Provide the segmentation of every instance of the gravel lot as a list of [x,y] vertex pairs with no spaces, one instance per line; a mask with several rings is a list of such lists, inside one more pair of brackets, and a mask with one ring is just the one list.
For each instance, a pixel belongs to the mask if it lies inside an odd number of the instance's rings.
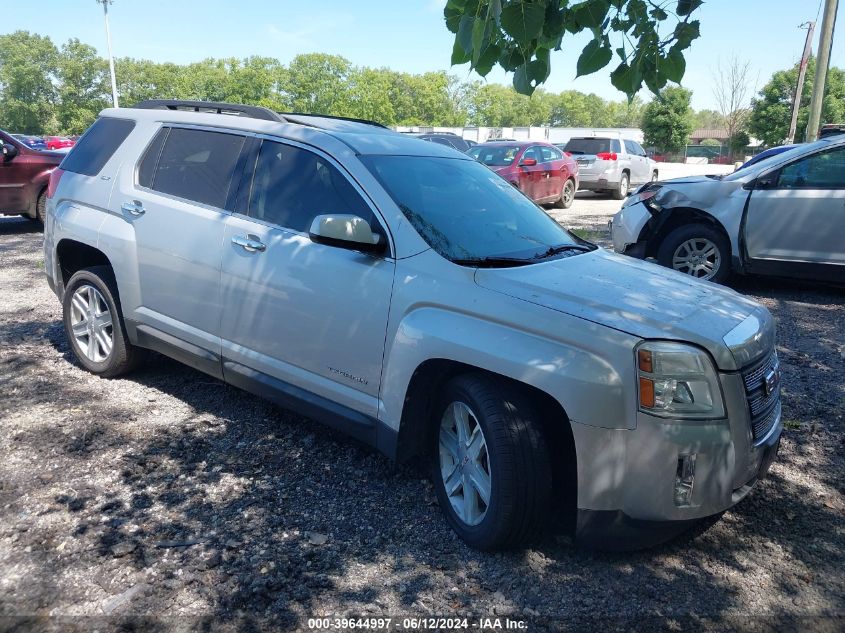
[[[466,548],[447,527],[438,510],[431,485],[414,469],[400,467],[335,433],[160,356],[128,379],[100,380],[81,370],[71,357],[60,320],[60,306],[43,279],[40,226],[11,218],[0,220],[0,502],[0,617],[0,629],[104,630],[117,625],[210,630],[241,629],[256,625],[306,629],[308,618],[319,615],[509,617],[529,621],[529,629],[686,630],[841,630],[845,623],[845,443],[845,312],[841,290],[775,281],[741,280],[735,287],[764,303],[778,318],[786,425],[780,459],[754,493],[702,535],[642,552],[612,555],[575,549],[566,536],[552,535],[531,550],[485,555]],[[601,232],[615,204],[581,193],[572,211],[556,213],[562,223]]]

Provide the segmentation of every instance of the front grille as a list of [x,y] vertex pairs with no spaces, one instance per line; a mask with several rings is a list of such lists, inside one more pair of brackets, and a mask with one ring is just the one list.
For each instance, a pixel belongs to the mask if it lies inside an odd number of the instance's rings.
[[[777,354],[773,351],[767,358],[743,371],[742,375],[750,414],[752,435],[755,440],[762,439],[771,429],[779,417],[780,413],[780,369]],[[775,379],[774,384],[767,383],[767,378],[771,378],[774,374]]]

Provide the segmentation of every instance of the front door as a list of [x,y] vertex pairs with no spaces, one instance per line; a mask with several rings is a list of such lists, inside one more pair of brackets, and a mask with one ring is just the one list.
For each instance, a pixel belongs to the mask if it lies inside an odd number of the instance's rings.
[[354,185],[328,157],[292,143],[264,140],[258,153],[247,215],[236,214],[227,221],[223,243],[222,286],[223,315],[221,328],[225,376],[234,382],[244,375],[281,390],[300,389],[374,418],[378,416],[378,398],[385,338],[395,265],[393,259],[312,242],[307,233],[315,216],[325,214],[352,214],[367,219],[376,232],[384,233],[373,212]]
[[18,155],[14,157],[0,156],[0,212],[25,211],[29,205],[24,186],[37,172],[44,165],[33,165],[28,162],[25,152],[21,150],[21,145],[14,141],[8,136],[0,131],[0,143],[13,146],[18,149]]
[[807,156],[782,167],[771,188],[754,190],[749,198],[744,236],[748,256],[752,261],[752,270],[769,262],[784,262],[845,265],[845,151],[845,147],[839,147]]
[[228,213],[225,209],[232,185],[234,170],[246,137],[241,135],[201,129],[172,127],[162,129],[148,148],[139,166],[136,184],[133,169],[124,169],[110,206],[134,229],[138,276],[138,305],[125,306],[127,317],[148,328],[154,328],[153,336],[169,335],[219,357],[220,351],[219,325],[221,316],[220,289],[221,246]]
[[[545,195],[546,180],[545,175],[546,168],[542,163],[542,157],[537,147],[530,147],[522,153],[518,163],[520,190],[533,200],[542,199]],[[532,165],[527,165],[523,163],[527,160],[536,162]]]

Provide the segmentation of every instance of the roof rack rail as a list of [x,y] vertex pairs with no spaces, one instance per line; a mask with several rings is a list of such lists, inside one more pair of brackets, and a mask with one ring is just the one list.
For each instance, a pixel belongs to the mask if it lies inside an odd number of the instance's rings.
[[320,114],[305,113],[283,112],[278,114],[288,120],[294,117],[314,117],[335,120],[346,121],[370,125],[386,129],[390,129],[389,127],[377,122],[371,120],[349,117]]
[[139,109],[164,109],[172,111],[180,111],[209,112],[280,122],[286,122],[285,118],[277,113],[265,107],[218,102],[191,100],[165,99],[150,99],[138,103],[132,107]]

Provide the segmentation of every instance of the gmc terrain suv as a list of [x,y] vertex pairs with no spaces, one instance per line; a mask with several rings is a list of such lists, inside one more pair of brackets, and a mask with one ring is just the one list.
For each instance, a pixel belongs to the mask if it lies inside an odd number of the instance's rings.
[[420,458],[430,463],[437,494],[447,520],[466,543],[482,549],[519,545],[543,529],[551,512],[569,504],[577,541],[607,548],[645,546],[663,540],[696,520],[723,512],[747,495],[775,457],[782,428],[774,325],[768,310],[734,292],[666,269],[602,250],[570,234],[512,186],[480,163],[448,147],[409,138],[372,123],[214,103],[154,101],[129,109],[106,109],[52,176],[44,247],[47,278],[62,302],[66,335],[81,366],[107,378],[132,370],[145,348],[156,350],[214,376],[344,430],[399,461]]
[[601,193],[609,193],[614,199],[621,200],[627,196],[631,186],[659,180],[656,162],[649,158],[643,148],[635,141],[616,136],[604,137],[573,137],[565,144],[558,144],[564,151],[574,156],[578,164],[580,176],[580,188]]

